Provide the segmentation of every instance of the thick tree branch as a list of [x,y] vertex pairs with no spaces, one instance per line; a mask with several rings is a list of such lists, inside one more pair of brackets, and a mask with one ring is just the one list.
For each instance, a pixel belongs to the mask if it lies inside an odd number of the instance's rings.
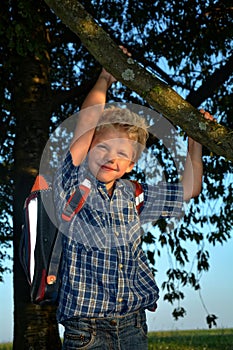
[[141,96],[154,108],[175,124],[180,126],[189,135],[213,152],[226,158],[233,161],[233,131],[213,122],[205,120],[199,112],[166,84],[150,74],[131,59],[127,58],[101,27],[97,25],[91,16],[87,13],[82,5],[77,0],[44,0],[62,21],[79,37],[83,44],[97,60],[102,65],[114,75],[118,80]]

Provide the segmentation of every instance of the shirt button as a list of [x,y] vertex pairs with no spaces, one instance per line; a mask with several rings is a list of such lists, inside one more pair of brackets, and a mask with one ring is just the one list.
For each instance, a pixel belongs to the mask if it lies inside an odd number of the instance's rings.
[[124,302],[123,301],[123,298],[119,298],[118,301],[120,303]]
[[119,236],[119,232],[116,231],[115,234],[117,236]]
[[115,320],[111,320],[110,323],[111,326],[116,326],[117,325],[117,321]]
[[123,266],[123,264],[119,264],[119,269],[122,270]]

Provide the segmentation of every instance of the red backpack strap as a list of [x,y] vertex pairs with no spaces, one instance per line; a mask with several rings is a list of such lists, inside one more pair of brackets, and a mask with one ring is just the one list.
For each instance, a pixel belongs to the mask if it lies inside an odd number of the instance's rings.
[[70,221],[73,217],[75,215],[81,210],[90,192],[91,188],[91,182],[87,179],[85,179],[76,189],[72,194],[68,200],[62,213],[62,219],[66,221]]
[[135,200],[136,206],[138,213],[139,215],[140,213],[144,203],[144,195],[142,185],[138,182],[134,180],[129,180],[134,184],[135,188]]

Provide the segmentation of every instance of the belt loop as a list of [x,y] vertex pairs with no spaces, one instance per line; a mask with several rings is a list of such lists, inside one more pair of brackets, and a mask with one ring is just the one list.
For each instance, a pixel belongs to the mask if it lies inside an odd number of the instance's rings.
[[96,319],[94,318],[90,318],[90,323],[93,331],[93,335],[96,336],[97,332],[97,330]]

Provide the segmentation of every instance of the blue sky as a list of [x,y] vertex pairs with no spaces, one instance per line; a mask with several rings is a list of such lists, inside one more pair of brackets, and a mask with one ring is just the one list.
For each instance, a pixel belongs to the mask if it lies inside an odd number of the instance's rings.
[[[202,276],[201,282],[202,290],[202,296],[209,312],[218,316],[217,324],[218,328],[233,328],[233,276],[232,272],[233,260],[233,238],[223,246],[219,245],[210,248],[210,270]],[[149,331],[156,330],[198,329],[206,329],[207,325],[205,321],[206,314],[201,303],[199,294],[187,288],[184,290],[186,296],[183,304],[187,311],[187,315],[179,321],[174,321],[171,314],[172,308],[168,303],[162,300],[162,294],[159,302],[158,309],[155,313],[148,312],[147,316],[148,320]],[[13,303],[12,274],[5,275],[5,283],[0,283],[0,301],[1,305],[0,322],[0,342],[12,341],[13,335]],[[164,254],[164,257],[158,261],[156,267],[159,270],[156,279],[159,286],[163,282],[168,264],[166,254]]]

